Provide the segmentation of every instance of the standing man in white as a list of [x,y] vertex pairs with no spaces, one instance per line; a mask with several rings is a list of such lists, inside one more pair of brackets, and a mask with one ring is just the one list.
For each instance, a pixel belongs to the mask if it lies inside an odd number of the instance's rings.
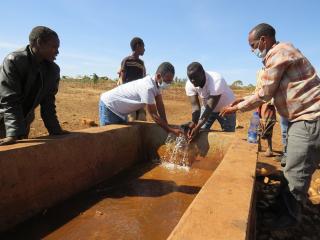
[[172,83],[175,73],[174,66],[168,62],[163,62],[158,68],[154,76],[147,76],[141,79],[129,82],[104,93],[100,97],[99,110],[100,122],[100,126],[112,124],[126,123],[128,114],[138,110],[146,106],[148,112],[154,121],[160,126],[168,132],[178,135],[182,132],[180,130],[169,126],[167,120],[164,106],[160,89],[164,89]]
[[[188,137],[190,141],[196,136],[201,128],[210,129],[215,120],[218,120],[223,131],[228,132],[234,132],[236,124],[236,114],[228,115],[224,117],[219,116],[220,110],[224,107],[232,103],[235,99],[234,95],[224,79],[219,73],[209,71],[205,71],[200,63],[196,62],[192,62],[187,68],[187,74],[189,79],[185,85],[186,94],[189,98],[192,106],[192,121],[189,126]],[[202,101],[202,106],[200,112],[200,106],[199,97]]]

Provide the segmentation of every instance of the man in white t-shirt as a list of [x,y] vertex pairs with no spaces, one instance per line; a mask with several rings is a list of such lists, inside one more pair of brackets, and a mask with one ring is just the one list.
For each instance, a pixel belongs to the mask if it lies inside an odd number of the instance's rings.
[[[219,73],[205,71],[200,63],[196,62],[192,62],[187,69],[188,80],[185,87],[186,93],[190,100],[192,107],[192,121],[189,125],[188,137],[190,141],[196,136],[201,128],[210,129],[215,120],[218,120],[223,131],[228,132],[234,132],[236,123],[236,115],[234,114],[223,117],[219,116],[220,110],[224,107],[232,103],[235,99],[234,95],[224,79]],[[199,97],[202,102],[202,107],[200,112],[200,106]]]
[[149,75],[141,79],[129,82],[104,93],[100,97],[99,110],[100,122],[100,126],[112,124],[126,123],[128,114],[138,110],[146,106],[148,112],[155,122],[168,132],[173,133],[177,135],[181,133],[180,129],[173,128],[168,125],[164,106],[160,89],[164,89],[172,83],[175,73],[174,66],[168,62],[163,62],[158,68],[154,77],[150,76]]

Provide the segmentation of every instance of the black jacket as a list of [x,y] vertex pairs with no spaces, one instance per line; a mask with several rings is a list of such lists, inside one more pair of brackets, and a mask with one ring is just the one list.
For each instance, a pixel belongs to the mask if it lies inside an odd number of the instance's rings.
[[25,136],[27,133],[27,124],[26,120],[29,114],[34,114],[34,110],[40,103],[41,109],[41,116],[48,131],[52,134],[61,130],[61,128],[56,115],[55,96],[58,90],[58,86],[60,78],[60,70],[58,65],[52,62],[45,61],[40,64],[36,62],[36,60],[29,46],[10,54],[5,58],[0,71],[0,121],[3,120],[6,128],[6,136]]

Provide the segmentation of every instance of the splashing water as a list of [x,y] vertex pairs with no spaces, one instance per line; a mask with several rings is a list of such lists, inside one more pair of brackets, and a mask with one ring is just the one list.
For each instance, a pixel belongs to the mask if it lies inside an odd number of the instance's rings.
[[161,159],[161,163],[166,166],[172,168],[175,166],[180,167],[178,166],[185,167],[190,167],[190,164],[188,156],[189,145],[185,136],[184,135],[180,135],[177,137],[171,134],[169,134],[166,140],[165,145],[166,145],[166,149],[165,153]]

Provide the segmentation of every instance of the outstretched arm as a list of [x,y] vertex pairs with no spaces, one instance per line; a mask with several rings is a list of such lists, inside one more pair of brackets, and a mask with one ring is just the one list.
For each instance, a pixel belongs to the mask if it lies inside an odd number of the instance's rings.
[[[173,134],[178,135],[182,133],[182,130],[173,128],[168,125],[166,118],[164,119],[162,118],[166,116],[165,113],[164,105],[163,104],[161,95],[159,95],[155,97],[156,103],[157,104],[147,104],[147,110],[150,115],[155,123],[156,123],[161,127],[168,132],[175,133]],[[158,105],[160,108],[160,110],[158,109],[157,108]]]

